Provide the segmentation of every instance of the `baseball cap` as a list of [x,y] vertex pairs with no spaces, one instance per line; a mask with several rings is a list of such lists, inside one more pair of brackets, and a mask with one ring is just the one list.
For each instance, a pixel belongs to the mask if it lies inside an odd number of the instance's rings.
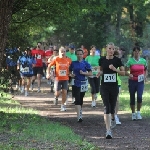
[[76,47],[74,45],[70,45],[69,48],[74,49]]

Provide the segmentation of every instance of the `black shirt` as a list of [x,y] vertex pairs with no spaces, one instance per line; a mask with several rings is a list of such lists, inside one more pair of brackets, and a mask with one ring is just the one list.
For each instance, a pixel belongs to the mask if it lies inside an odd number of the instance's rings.
[[123,66],[123,65],[120,58],[119,58],[115,56],[114,55],[113,59],[106,59],[106,56],[102,57],[99,59],[99,66],[101,66],[103,73],[101,83],[102,84],[118,85],[117,78],[117,72],[114,71],[109,68],[109,64],[110,66],[111,64],[116,68]]

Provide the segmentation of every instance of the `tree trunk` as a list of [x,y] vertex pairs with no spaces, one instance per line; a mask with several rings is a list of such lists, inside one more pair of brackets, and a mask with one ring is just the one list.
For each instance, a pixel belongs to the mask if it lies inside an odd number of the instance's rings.
[[1,70],[3,65],[2,62],[3,62],[4,50],[6,45],[7,39],[8,29],[11,19],[12,15],[12,11],[13,5],[14,0],[0,0],[0,70]]

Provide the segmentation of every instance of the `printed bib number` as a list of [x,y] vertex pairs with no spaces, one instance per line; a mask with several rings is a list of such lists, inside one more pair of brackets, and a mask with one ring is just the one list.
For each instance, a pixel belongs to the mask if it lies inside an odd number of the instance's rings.
[[41,55],[37,55],[37,59],[41,59]]
[[59,72],[59,76],[66,76],[67,73],[66,70],[60,70]]
[[104,74],[104,82],[116,82],[116,74]]
[[138,78],[138,82],[140,82],[144,81],[144,75],[142,74],[143,75],[139,75]]
[[81,81],[82,85],[81,83],[81,87],[80,92],[84,92],[88,91],[88,80],[84,81]]
[[24,67],[26,68],[22,68],[21,72],[25,73],[23,72],[29,72],[29,67]]

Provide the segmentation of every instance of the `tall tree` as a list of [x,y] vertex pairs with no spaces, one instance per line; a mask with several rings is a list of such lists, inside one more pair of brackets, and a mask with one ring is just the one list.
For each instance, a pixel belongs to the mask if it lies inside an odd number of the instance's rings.
[[[1,0],[0,3],[0,62],[3,62],[2,58],[3,59],[5,45],[6,45],[8,30],[9,25],[11,20],[13,7],[14,0]],[[2,67],[2,63],[0,63],[0,71]]]

